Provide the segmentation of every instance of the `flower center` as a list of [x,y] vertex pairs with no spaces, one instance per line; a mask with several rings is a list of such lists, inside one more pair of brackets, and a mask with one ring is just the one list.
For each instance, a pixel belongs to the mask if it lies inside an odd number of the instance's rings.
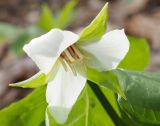
[[77,45],[71,45],[71,46],[66,49],[66,50],[61,53],[60,58],[62,64],[66,71],[68,71],[67,63],[68,65],[71,69],[74,75],[78,75],[77,74],[75,67],[75,63],[79,63],[81,60],[82,62],[83,56],[80,51],[76,46]]

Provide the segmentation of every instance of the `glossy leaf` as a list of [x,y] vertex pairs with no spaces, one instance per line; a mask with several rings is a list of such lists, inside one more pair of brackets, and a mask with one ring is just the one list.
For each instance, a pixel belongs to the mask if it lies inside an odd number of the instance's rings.
[[136,120],[138,124],[136,125],[141,126],[155,126],[153,125],[159,126],[160,124],[160,110],[151,109],[135,105],[133,105],[127,101],[123,100],[125,99],[119,98],[119,103],[124,112],[126,112],[129,117],[133,120]]
[[159,107],[160,101],[159,99],[160,95],[160,74],[156,73],[144,72],[128,71],[122,70],[114,70],[114,73],[118,76],[119,80],[119,82],[126,96],[130,103],[143,107],[158,109],[160,109],[160,105]]
[[139,121],[143,123],[156,124],[160,124],[160,99],[159,101],[160,95],[160,74],[156,73],[144,72],[128,71],[122,70],[114,70],[114,73],[118,76],[119,80],[119,82],[125,94],[127,99],[126,101],[121,97],[119,97],[119,100],[118,100],[121,107],[131,116]]
[[143,70],[148,66],[150,59],[150,51],[149,46],[146,40],[144,39],[140,39],[129,36],[128,38],[130,42],[130,48],[128,53],[124,59],[122,61],[119,66],[119,68],[122,68],[130,70]]

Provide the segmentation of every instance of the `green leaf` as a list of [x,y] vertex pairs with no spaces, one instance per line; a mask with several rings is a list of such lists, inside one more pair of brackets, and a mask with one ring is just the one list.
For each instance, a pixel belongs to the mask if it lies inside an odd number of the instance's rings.
[[90,121],[87,126],[104,126],[106,125],[111,126],[115,126],[115,125],[112,120],[109,116],[108,113],[107,114],[97,98],[96,97],[92,90],[88,87],[86,88],[88,88],[87,90],[88,96],[89,94],[88,99],[89,97],[88,101],[89,100],[88,102],[90,106],[89,108],[88,115]]
[[91,23],[84,29],[82,31],[80,34],[80,39],[77,43],[77,44],[81,44],[81,45],[92,42],[98,39],[104,34],[106,33],[107,26],[108,14],[108,3],[106,3],[106,4],[101,11]]
[[77,5],[78,0],[70,0],[72,1],[68,2],[60,12],[58,15],[58,18],[56,27],[63,29],[64,29],[71,24],[71,23],[74,19],[75,13],[74,14],[75,10],[74,10],[76,5]]
[[47,32],[53,28],[54,26],[54,21],[53,17],[52,12],[49,8],[47,4],[43,4],[42,7],[42,11],[39,22],[38,21],[38,26],[43,30]]
[[138,126],[153,126],[155,125],[159,126],[160,124],[160,110],[156,110],[143,107],[137,106],[138,105],[133,105],[129,102],[124,100],[125,99],[119,98],[119,105],[121,106],[122,110],[126,112],[129,117],[133,119],[131,120],[136,120],[138,124],[141,124]]
[[127,100],[122,99],[124,98],[119,97],[119,100],[118,100],[121,107],[131,116],[135,119],[143,123],[156,124],[160,124],[160,99],[159,101],[160,95],[160,74],[147,72],[126,71],[124,71],[126,70],[114,70],[114,73],[118,76],[119,80],[119,82],[126,96]]
[[136,105],[143,107],[158,109],[160,109],[160,105],[159,107],[160,101],[159,99],[160,95],[160,74],[147,72],[139,72],[133,71],[117,70],[112,71],[118,76],[119,80],[119,82],[129,102]]
[[3,23],[1,21],[0,26],[0,41],[5,41],[13,39],[14,39],[24,30],[21,28],[10,24],[4,23]]
[[121,112],[123,123],[126,125],[124,126],[149,126],[145,124],[146,125],[144,125],[141,123],[134,120],[134,119],[127,115],[127,114],[124,110],[123,112],[121,108]]
[[116,93],[120,94],[121,96],[125,98],[125,95],[121,88],[119,84],[118,79],[112,72],[112,71],[99,72],[94,69],[88,68],[87,71],[87,79],[99,85],[100,86],[111,89],[113,91]]
[[26,32],[23,33],[17,37],[16,41],[12,44],[10,48],[11,48],[11,49],[16,55],[20,55],[23,54],[23,50],[22,49],[23,45],[29,41],[30,39],[30,35]]
[[121,116],[121,112],[117,102],[117,98],[114,92],[111,90],[107,88],[101,87],[101,89],[104,94],[109,102],[112,106],[112,107],[115,111],[120,118]]
[[45,113],[46,107],[45,93],[46,87],[43,87],[39,88],[34,91],[29,95],[25,98],[19,101],[0,111],[0,125],[5,126],[40,126],[40,125],[44,120]]
[[107,126],[107,125],[111,126],[115,126],[108,114],[105,111],[98,100],[95,96],[93,92],[92,91],[89,86],[86,86],[86,87],[76,103],[73,108],[66,123],[62,125],[56,123],[52,117],[50,115],[50,122],[51,126]]
[[16,83],[10,84],[10,86],[18,87],[29,88],[36,88],[46,84],[46,79],[47,81],[46,77],[47,78],[45,74],[40,72],[39,72],[32,77],[24,81]]
[[144,39],[140,39],[129,36],[128,38],[130,42],[130,47],[129,51],[127,55],[120,64],[119,67],[120,68],[122,68],[130,70],[143,70],[148,66],[150,58],[150,51],[149,46],[146,40]]

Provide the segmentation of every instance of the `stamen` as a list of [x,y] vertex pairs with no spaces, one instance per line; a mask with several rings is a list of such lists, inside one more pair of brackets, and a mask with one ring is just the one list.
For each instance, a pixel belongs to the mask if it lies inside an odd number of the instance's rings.
[[68,48],[68,50],[74,59],[78,60],[78,56],[72,47],[72,46]]
[[60,58],[59,59],[61,62],[66,72],[68,72],[67,64],[66,63],[64,59]]
[[62,59],[68,63],[72,63],[71,62],[65,53],[64,51],[60,56]]
[[75,66],[72,64],[68,64],[74,75],[77,76],[77,74]]
[[79,59],[79,60],[83,59],[83,56],[79,50],[75,45],[72,45],[73,50],[74,50],[77,55]]
[[75,60],[71,55],[69,51],[66,49],[64,52],[69,60],[71,61],[69,62],[74,62]]
[[75,64],[73,63],[77,62],[77,63],[81,62],[84,57],[83,56],[79,50],[75,45],[71,45],[73,46],[68,47],[65,51],[61,53],[60,58],[60,60],[66,72],[68,71],[68,66],[76,77],[77,76],[77,72],[75,66]]

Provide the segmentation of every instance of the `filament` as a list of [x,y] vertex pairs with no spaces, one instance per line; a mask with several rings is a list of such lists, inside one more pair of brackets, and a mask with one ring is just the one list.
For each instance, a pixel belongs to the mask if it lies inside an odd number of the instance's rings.
[[72,72],[76,77],[77,73],[74,63],[80,63],[82,61],[83,57],[83,56],[80,51],[76,46],[77,45],[71,45],[71,46],[66,49],[66,50],[62,52],[60,56],[60,60],[66,72],[68,71],[68,66],[71,70]]

